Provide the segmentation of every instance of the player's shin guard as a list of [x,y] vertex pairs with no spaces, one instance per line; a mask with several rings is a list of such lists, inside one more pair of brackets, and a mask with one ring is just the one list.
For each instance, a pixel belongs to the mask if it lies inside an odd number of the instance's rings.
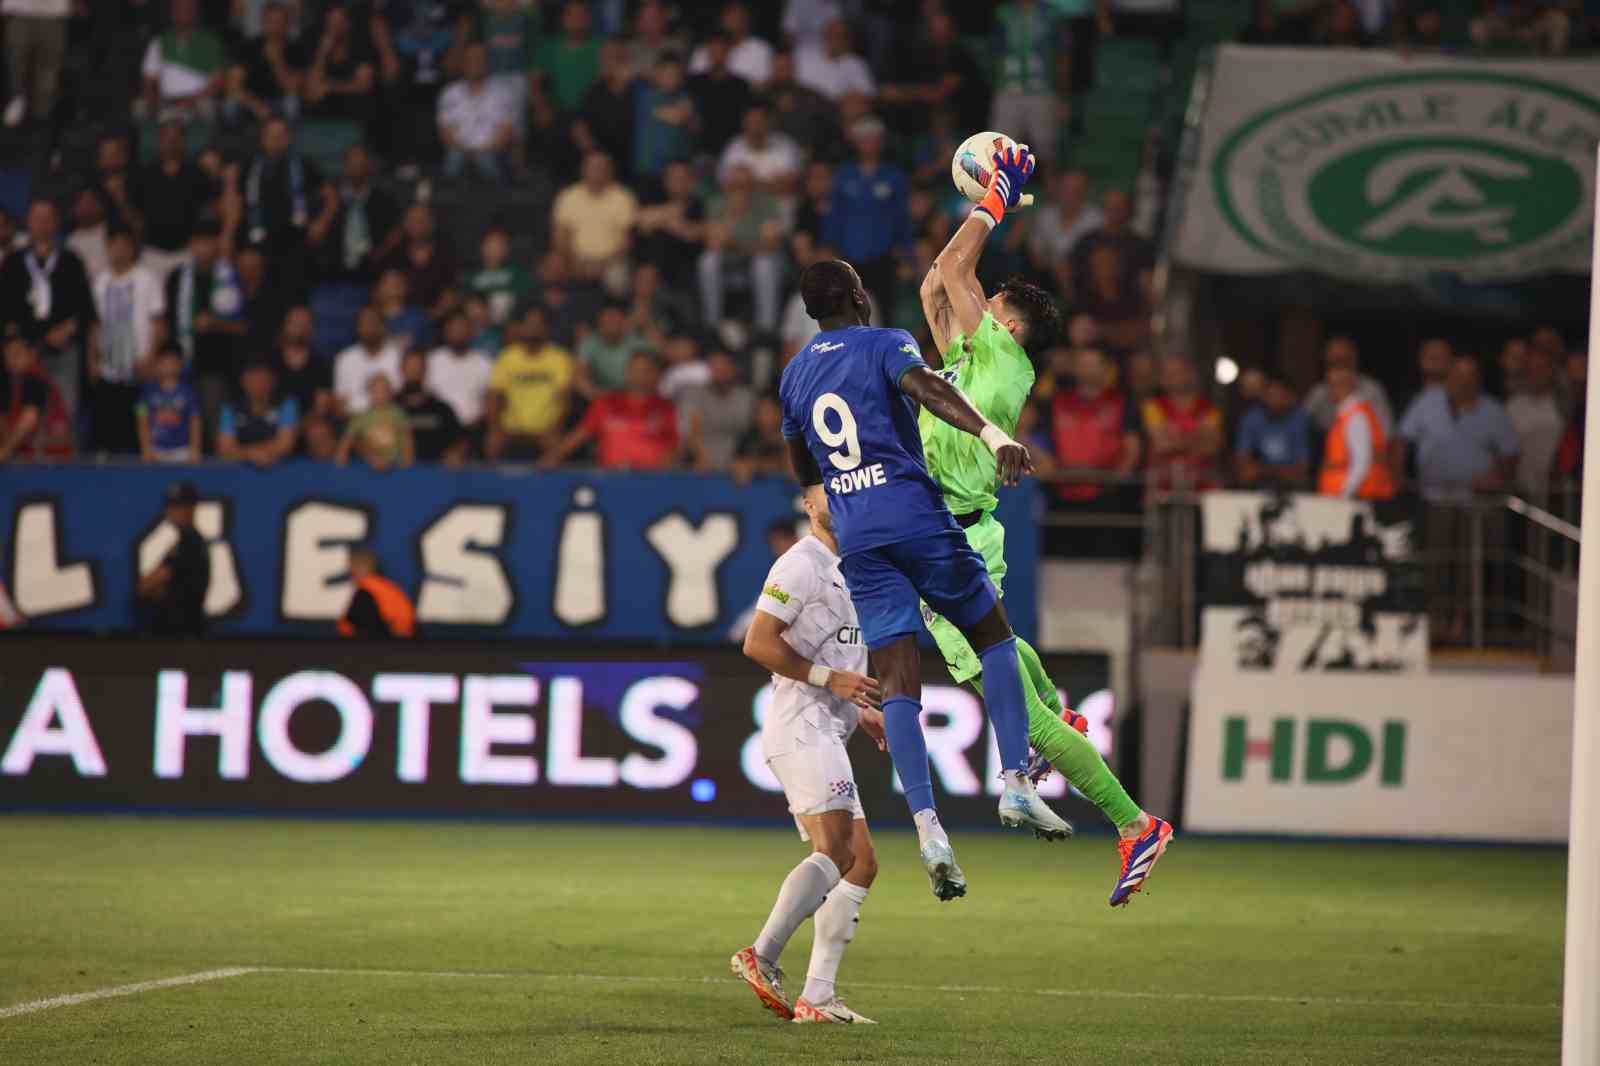
[[854,937],[859,919],[859,913],[868,893],[868,888],[843,880],[831,893],[814,918],[814,942],[802,997],[812,1004],[826,1003],[834,998],[836,979],[845,949]]
[[986,649],[980,654],[983,671],[983,687],[991,725],[994,730],[1003,770],[1025,772],[1028,760],[1028,717],[1015,638],[1009,638]]
[[893,764],[903,786],[908,807],[913,815],[934,806],[928,755],[920,721],[921,703],[904,695],[884,700],[882,707],[885,725],[885,734]]
[[776,903],[754,945],[757,955],[768,962],[776,962],[787,943],[799,926],[822,905],[826,897],[840,882],[840,870],[827,855],[818,852],[810,855],[793,869],[783,883]]

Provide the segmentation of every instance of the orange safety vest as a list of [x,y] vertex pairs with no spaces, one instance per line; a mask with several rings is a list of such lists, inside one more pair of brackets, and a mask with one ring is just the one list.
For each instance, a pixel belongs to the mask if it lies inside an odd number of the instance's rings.
[[[388,579],[377,575],[369,575],[355,581],[356,587],[369,593],[374,599],[380,616],[389,628],[391,636],[398,638],[409,638],[415,636],[415,611],[412,603],[400,587]],[[338,631],[347,637],[355,635],[355,628],[345,617],[338,620]]]
[[1389,499],[1395,494],[1395,486],[1387,463],[1386,440],[1382,424],[1371,405],[1364,400],[1343,406],[1337,415],[1326,439],[1324,459],[1318,490],[1325,495],[1340,495],[1344,488],[1351,459],[1346,434],[1347,423],[1354,417],[1365,417],[1369,423],[1372,451],[1371,464],[1355,496],[1362,499]]

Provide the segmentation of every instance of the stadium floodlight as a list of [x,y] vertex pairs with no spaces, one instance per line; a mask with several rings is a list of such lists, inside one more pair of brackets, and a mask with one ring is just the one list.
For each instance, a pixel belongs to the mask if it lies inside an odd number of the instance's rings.
[[[1596,227],[1591,274],[1587,390],[1582,494],[1581,539],[1574,701],[1571,814],[1569,834],[1563,1013],[1562,1066],[1597,1066],[1600,1062],[1600,427],[1592,421],[1600,409],[1600,374],[1591,362],[1600,354],[1600,227]],[[1600,185],[1597,181],[1595,218],[1600,221]],[[1600,176],[1600,156],[1598,152],[1596,173]]]

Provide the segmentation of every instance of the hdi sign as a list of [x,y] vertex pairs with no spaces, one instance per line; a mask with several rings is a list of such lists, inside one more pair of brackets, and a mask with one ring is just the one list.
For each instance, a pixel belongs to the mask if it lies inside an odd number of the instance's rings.
[[[1184,828],[1197,831],[1328,836],[1560,842],[1567,834],[1572,679],[1534,675],[1324,673],[1281,677],[1240,670],[1201,668],[1194,679],[1185,785]],[[1490,782],[1517,780],[1516,789],[1494,789]]]
[[[1341,784],[1362,778],[1376,767],[1379,784],[1391,787],[1403,786],[1407,730],[1405,721],[1385,721],[1377,731],[1350,719],[1314,718],[1300,722],[1292,717],[1277,717],[1270,721],[1270,734],[1263,739],[1252,736],[1249,719],[1234,715],[1223,722],[1224,737],[1222,773],[1223,781],[1242,781],[1252,760],[1259,759],[1268,764],[1270,781],[1282,783],[1295,780],[1296,755],[1300,756],[1298,779],[1308,784]],[[1303,747],[1296,747],[1296,732],[1303,733]]]

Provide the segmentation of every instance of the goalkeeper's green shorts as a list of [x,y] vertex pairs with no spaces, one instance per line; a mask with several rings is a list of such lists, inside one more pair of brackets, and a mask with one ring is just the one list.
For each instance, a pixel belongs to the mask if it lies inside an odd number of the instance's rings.
[[[964,636],[954,625],[935,613],[924,603],[922,607],[923,620],[935,640],[956,683],[963,684],[982,673],[981,661]],[[1004,553],[1005,529],[989,511],[976,523],[964,531],[971,547],[982,556],[997,595],[1003,595],[1003,582],[1007,569]]]

